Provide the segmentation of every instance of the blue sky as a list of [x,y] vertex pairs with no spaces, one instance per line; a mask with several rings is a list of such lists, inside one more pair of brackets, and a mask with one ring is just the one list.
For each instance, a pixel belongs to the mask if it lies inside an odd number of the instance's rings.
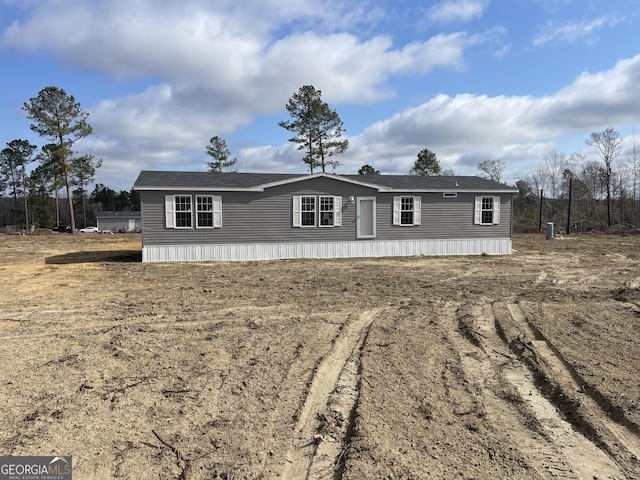
[[104,160],[95,180],[115,190],[130,189],[141,169],[205,171],[205,147],[214,134],[225,138],[241,172],[306,173],[302,157],[277,121],[289,119],[284,105],[302,85],[310,84],[321,90],[323,99],[341,115],[350,145],[335,173],[354,173],[366,163],[388,174],[406,174],[423,147],[435,151],[443,168],[461,175],[477,175],[477,164],[484,159],[504,159],[508,184],[532,174],[551,151],[597,158],[584,144],[590,133],[612,126],[622,134],[627,149],[640,123],[640,0],[450,0],[438,1],[394,0],[181,0],[0,0],[0,145],[21,137],[40,146],[47,142],[32,133],[21,106],[46,86],[56,85],[75,97],[89,114],[95,134],[77,144],[78,150]]

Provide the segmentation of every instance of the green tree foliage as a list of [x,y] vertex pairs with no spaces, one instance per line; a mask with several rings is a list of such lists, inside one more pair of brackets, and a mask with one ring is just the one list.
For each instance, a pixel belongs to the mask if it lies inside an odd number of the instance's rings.
[[418,154],[414,165],[410,171],[410,175],[433,176],[441,175],[441,168],[439,162],[435,153],[424,147]]
[[55,220],[54,216],[55,206],[54,200],[51,196],[51,175],[45,165],[40,164],[34,169],[30,173],[28,182],[29,186],[29,205],[31,214],[34,219],[34,223],[40,226],[44,226],[49,227],[53,225]]
[[86,192],[86,187],[94,180],[96,169],[100,167],[102,163],[102,159],[95,161],[95,157],[92,155],[84,155],[80,156],[77,156],[71,159],[72,173],[72,184],[82,191],[81,200],[82,205],[83,225],[87,227],[87,220],[86,201],[87,197]]
[[38,146],[32,144],[27,140],[16,139],[7,143],[7,147],[0,152],[0,173],[12,190],[14,198],[14,208],[17,212],[18,206],[18,197],[21,193],[23,197],[23,204],[24,222],[28,230],[29,223],[28,204],[28,191],[26,167],[28,164],[35,160],[33,155]]
[[95,185],[93,192],[90,195],[90,200],[98,205],[98,211],[111,211],[118,210],[116,207],[116,192],[108,187],[101,183]]
[[94,129],[87,123],[88,112],[82,110],[80,103],[72,96],[67,94],[62,88],[51,86],[41,90],[37,96],[24,103],[23,109],[26,113],[27,118],[33,122],[30,126],[31,130],[48,139],[57,146],[55,157],[58,163],[58,169],[63,179],[67,194],[71,219],[71,227],[75,233],[75,217],[73,213],[73,201],[71,193],[71,183],[72,167],[71,160],[76,152],[73,149],[75,142],[92,134]]
[[502,183],[504,180],[504,171],[507,164],[501,159],[487,159],[480,162],[477,167],[481,172],[481,176],[490,180],[492,180],[498,183]]
[[373,166],[366,164],[367,165],[363,165],[358,171],[358,175],[380,175],[380,171],[374,168]]
[[115,210],[120,211],[132,210],[131,205],[129,192],[125,190],[120,190],[115,198]]
[[98,183],[89,197],[90,201],[97,205],[98,211],[140,211],[140,202],[139,193],[131,188],[131,191],[121,190],[117,192],[108,187],[103,184]]
[[519,191],[513,198],[513,214],[514,228],[519,232],[532,232],[538,229],[538,220],[537,215],[538,211],[539,197],[534,191],[532,186],[525,180],[520,180],[515,183]]
[[206,166],[213,172],[222,172],[224,168],[230,167],[236,164],[237,160],[236,158],[230,159],[231,153],[227,147],[226,141],[222,138],[218,136],[215,136],[210,139],[210,143],[205,148],[206,152],[213,160],[210,162],[206,162]]
[[132,188],[129,193],[129,207],[130,207],[132,211],[141,211],[141,204],[140,193]]
[[343,123],[336,111],[331,109],[328,104],[322,101],[321,92],[311,85],[304,85],[289,99],[286,108],[292,119],[287,121],[281,121],[277,124],[297,135],[288,141],[298,144],[298,150],[305,151],[304,163],[308,165],[311,173],[318,167],[325,173],[327,167],[335,168],[341,165],[339,161],[333,157],[346,151],[349,145],[348,140],[341,138],[344,131]]
[[[41,163],[35,170],[39,172],[34,180],[38,183],[38,189],[43,188],[49,193],[53,192],[55,195],[55,225],[60,225],[60,207],[59,203],[60,199],[59,191],[64,185],[64,177],[61,170],[60,154],[61,150],[58,145],[50,143],[42,146],[41,151],[37,156],[37,160]],[[46,223],[41,224],[46,226]]]
[[612,163],[620,152],[622,145],[622,140],[619,132],[611,127],[609,127],[604,130],[599,132],[592,132],[589,138],[586,142],[589,146],[596,148],[598,154],[605,165],[607,196],[607,218],[609,227],[612,223],[611,212],[611,195]]

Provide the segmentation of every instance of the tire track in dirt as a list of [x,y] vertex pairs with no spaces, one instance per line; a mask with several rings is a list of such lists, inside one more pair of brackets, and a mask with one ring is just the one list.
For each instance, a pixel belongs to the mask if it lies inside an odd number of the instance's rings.
[[[205,326],[217,323],[235,323],[240,315],[263,315],[273,317],[290,305],[283,305],[260,307],[236,307],[232,309],[226,309],[222,312],[214,312],[210,315],[200,311],[202,318],[194,320],[186,320],[178,316],[168,318],[164,315],[148,314],[134,316],[135,320],[131,320],[123,316],[100,322],[92,318],[87,321],[86,310],[81,309],[64,311],[65,320],[60,320],[53,316],[62,312],[57,310],[38,310],[37,316],[30,313],[24,319],[24,312],[12,314],[4,311],[0,319],[0,340],[51,338],[56,336],[65,337],[74,332],[89,332],[94,335],[103,334],[119,328],[145,327],[159,332],[163,329],[177,329],[189,327]],[[54,322],[46,319],[46,315],[51,315],[55,320],[59,333],[50,333],[50,324]]]
[[343,432],[349,429],[348,419],[352,416],[353,409],[357,406],[358,392],[360,353],[374,319],[379,314],[379,310],[370,310],[364,312],[356,319],[345,325],[334,342],[332,349],[320,363],[315,373],[307,396],[295,427],[295,437],[285,457],[282,479],[289,480],[324,478],[328,475],[333,476],[333,471],[341,461],[341,455],[345,447],[333,437],[332,445],[323,445],[323,425],[333,413],[343,417]]
[[510,352],[496,334],[490,304],[464,305],[457,309],[455,305],[449,304],[444,311],[442,317],[448,319],[449,337],[458,350],[466,378],[476,391],[488,419],[498,431],[508,431],[515,446],[536,475],[532,474],[532,478],[553,479],[557,478],[580,479],[573,470],[571,465],[558,446],[551,442],[540,429],[537,418],[528,412],[521,396],[512,387],[505,374],[506,371],[515,370],[524,375],[527,370]]
[[[515,304],[496,304],[494,308],[508,311],[509,316],[504,321],[511,322],[511,328],[521,331],[519,341],[529,343],[536,362],[540,363],[545,370],[545,380],[554,383],[553,387],[559,389],[559,395],[571,398],[572,394],[578,397],[577,409],[565,412],[578,429],[587,430],[590,436],[594,436],[599,446],[595,445],[592,441],[587,441],[597,449],[595,453],[588,448],[584,451],[577,450],[576,444],[566,441],[572,439],[562,436],[562,430],[552,429],[550,434],[561,434],[559,439],[571,454],[582,460],[587,464],[602,456],[605,451],[625,467],[637,474],[638,462],[640,458],[640,438],[637,434],[637,427],[632,429],[636,425],[624,425],[614,420],[607,412],[608,406],[603,406],[598,400],[601,395],[588,386],[575,370],[571,367],[552,344],[536,329],[527,320],[519,306]],[[603,474],[605,470],[590,471],[586,465],[587,470],[583,473],[590,475]],[[606,462],[595,466],[601,469],[606,467]],[[576,429],[570,424],[572,432]]]
[[[458,317],[458,329],[471,343],[457,341],[465,373],[483,397],[488,417],[500,428],[509,428],[523,454],[534,470],[543,478],[635,478],[638,472],[638,460],[640,452],[640,440],[635,433],[612,419],[596,400],[588,395],[572,368],[556,353],[556,349],[538,331],[531,328],[518,305],[489,301],[472,305],[466,304],[449,316]],[[513,428],[515,417],[503,400],[504,384],[508,385],[519,399],[521,410],[525,410],[531,420],[529,436]],[[566,405],[558,406],[556,395],[548,398],[549,382],[560,397],[578,396],[577,407],[569,412]],[[530,370],[532,366],[540,365],[539,369]],[[451,331],[454,342],[457,335]],[[518,358],[512,357],[512,352],[518,354]]]

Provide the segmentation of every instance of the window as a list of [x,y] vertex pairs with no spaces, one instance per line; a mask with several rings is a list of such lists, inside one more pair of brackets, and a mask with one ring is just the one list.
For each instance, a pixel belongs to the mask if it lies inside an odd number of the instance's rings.
[[486,224],[493,224],[493,197],[482,197],[481,204],[481,223]]
[[196,196],[196,225],[198,228],[209,227],[213,227],[213,196]]
[[191,196],[176,195],[174,200],[175,208],[175,228],[191,228],[192,224],[192,215]]
[[457,192],[443,192],[443,197],[446,198],[457,198]]
[[338,196],[293,196],[293,208],[292,227],[312,227],[316,226],[323,227],[334,227],[341,226],[342,197]]
[[399,196],[393,198],[393,225],[409,226],[420,225],[421,221],[421,197],[417,196]]
[[334,226],[334,196],[325,196],[320,198],[320,226]]
[[301,226],[315,226],[315,197],[301,197]]
[[486,196],[479,196],[475,198],[475,216],[474,223],[482,225],[494,225],[500,223],[500,197]]
[[413,197],[401,197],[401,201],[400,222],[401,225],[413,225],[414,211],[413,212],[414,205],[414,201]]
[[[191,195],[165,195],[165,226],[172,229],[193,227],[193,200]],[[195,198],[195,212],[196,228],[220,228],[222,221],[222,197],[218,196],[204,195],[197,195]]]

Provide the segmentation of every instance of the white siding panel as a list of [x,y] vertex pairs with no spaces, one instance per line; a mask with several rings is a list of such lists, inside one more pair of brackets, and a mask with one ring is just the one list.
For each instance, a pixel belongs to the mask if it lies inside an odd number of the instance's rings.
[[483,254],[494,255],[510,254],[512,249],[512,239],[452,239],[446,240],[369,241],[353,242],[330,242],[299,244],[252,244],[230,245],[190,245],[143,246],[143,262],[206,261],[237,261],[312,258],[346,258],[400,256],[422,256],[479,255]]

